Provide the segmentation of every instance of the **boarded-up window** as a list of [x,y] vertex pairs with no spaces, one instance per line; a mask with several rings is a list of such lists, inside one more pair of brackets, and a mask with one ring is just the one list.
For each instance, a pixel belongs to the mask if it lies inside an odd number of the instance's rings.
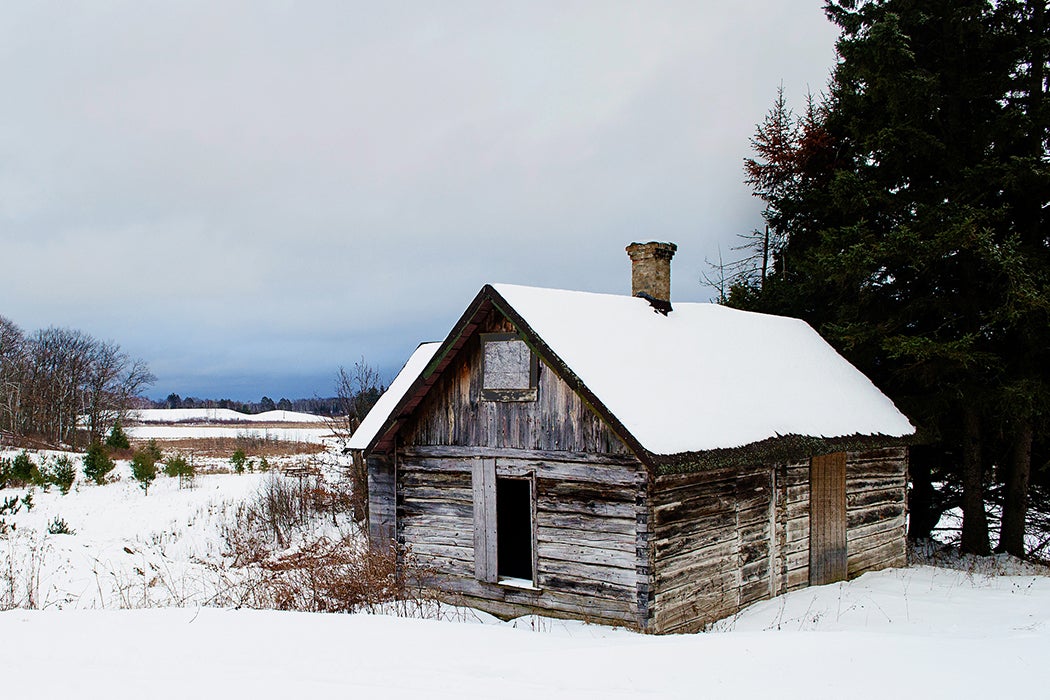
[[847,579],[846,506],[846,452],[832,454],[812,457],[810,471],[810,585],[819,585]]
[[494,401],[531,401],[537,398],[537,384],[538,362],[527,344],[516,335],[511,333],[489,333],[481,335],[482,345],[482,399]]

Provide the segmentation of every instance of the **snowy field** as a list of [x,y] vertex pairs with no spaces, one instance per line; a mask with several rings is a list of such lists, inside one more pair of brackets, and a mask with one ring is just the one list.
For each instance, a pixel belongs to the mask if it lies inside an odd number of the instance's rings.
[[[237,574],[224,558],[223,531],[233,523],[237,506],[267,484],[270,474],[212,474],[197,476],[195,489],[179,489],[177,480],[160,476],[145,496],[121,462],[118,481],[101,486],[78,481],[69,495],[35,490],[31,508],[3,518],[15,528],[0,540],[0,582],[33,595],[32,608],[0,612],[0,673],[3,697],[66,698],[303,697],[356,696],[462,698],[809,697],[1046,697],[1045,659],[1050,655],[1050,577],[1039,575],[985,576],[977,563],[970,572],[924,566],[868,574],[850,582],[803,590],[755,605],[704,634],[655,637],[609,628],[530,617],[506,623],[474,611],[445,607],[442,621],[377,615],[297,613],[209,607],[216,602],[229,605],[220,592]],[[75,534],[46,534],[57,515]],[[25,490],[6,489],[0,499],[25,496]],[[325,527],[353,534],[346,521]]]
[[129,417],[129,425],[124,427],[131,438],[166,440],[197,438],[242,438],[328,444],[335,440],[327,418],[310,414],[279,410],[265,412],[257,414],[245,414],[228,409],[212,408],[193,409],[144,409],[133,411]]
[[139,409],[131,412],[129,418],[134,421],[146,423],[302,423],[324,424],[329,420],[324,417],[306,413],[281,410],[268,411],[255,414],[246,414],[229,409],[217,408],[195,408],[193,409]]

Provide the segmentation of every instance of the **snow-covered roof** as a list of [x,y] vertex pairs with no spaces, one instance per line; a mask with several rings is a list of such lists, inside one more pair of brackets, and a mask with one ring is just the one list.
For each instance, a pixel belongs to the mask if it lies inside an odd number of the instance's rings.
[[[657,456],[739,447],[781,436],[796,435],[819,438],[847,438],[855,435],[901,437],[915,433],[912,424],[870,380],[841,356],[803,320],[741,311],[710,303],[676,303],[668,316],[656,312],[644,298],[498,284],[491,288],[645,450]],[[352,447],[365,448],[430,361],[439,343],[421,345],[355,434]]]
[[914,427],[864,374],[847,362],[803,320],[742,311],[710,303],[676,303],[668,316],[656,313],[647,301],[633,297],[497,284],[493,287],[607,408],[648,452],[664,455],[742,446],[770,438],[791,434],[827,438],[867,435],[905,436],[914,433]]
[[438,342],[420,344],[385,392],[381,395],[347,443],[348,449],[364,449],[368,446],[414,382],[426,367],[442,343]]

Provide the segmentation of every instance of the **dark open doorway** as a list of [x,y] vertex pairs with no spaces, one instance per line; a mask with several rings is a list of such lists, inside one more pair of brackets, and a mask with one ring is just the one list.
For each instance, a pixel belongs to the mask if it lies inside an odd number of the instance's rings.
[[514,578],[533,581],[533,556],[532,485],[531,480],[520,478],[496,478],[497,544],[498,574],[499,578]]

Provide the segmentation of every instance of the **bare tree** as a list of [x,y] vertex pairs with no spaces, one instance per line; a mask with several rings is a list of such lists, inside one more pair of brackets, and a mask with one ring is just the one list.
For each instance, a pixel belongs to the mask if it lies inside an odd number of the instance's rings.
[[7,318],[0,316],[0,430],[15,432],[20,412],[21,400],[22,377],[24,366],[25,338],[20,328]]
[[[333,421],[333,430],[346,451],[346,444],[352,434],[357,430],[365,416],[382,392],[378,370],[368,364],[363,357],[353,365],[351,372],[340,366],[338,372],[336,389],[342,415]],[[361,522],[367,519],[367,468],[362,455],[358,449],[351,451],[352,464],[350,476],[351,480],[353,515],[356,521]]]
[[54,442],[63,442],[76,446],[79,422],[83,419],[92,439],[98,439],[117,420],[125,416],[137,394],[155,379],[144,362],[129,357],[116,343],[100,341],[78,330],[52,327],[25,337],[14,323],[0,317],[0,428],[21,436],[36,436]]
[[83,394],[84,400],[83,412],[86,417],[91,442],[98,441],[116,422],[125,420],[133,399],[141,390],[155,381],[155,377],[143,361],[130,358],[116,343],[95,341],[90,354],[90,366]]

